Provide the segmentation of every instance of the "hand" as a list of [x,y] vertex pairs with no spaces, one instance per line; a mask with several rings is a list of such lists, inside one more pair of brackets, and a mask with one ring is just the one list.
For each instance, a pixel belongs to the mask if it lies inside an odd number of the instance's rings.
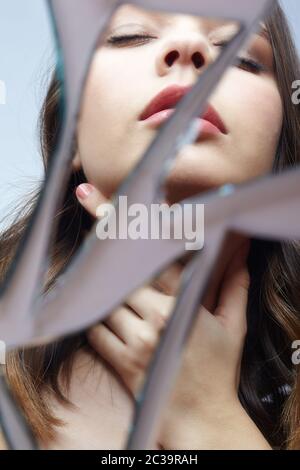
[[[124,303],[113,311],[105,321],[94,326],[87,331],[86,335],[90,344],[115,370],[134,397],[138,394],[144,380],[148,365],[159,339],[161,332],[165,326],[175,303],[175,297],[167,292],[175,293],[179,283],[182,267],[179,263],[175,263],[150,285],[138,289],[128,297]],[[98,206],[108,201],[96,188],[89,184],[84,184],[77,188],[76,194],[80,203],[95,218]]]
[[[249,275],[246,264],[250,241],[244,240],[228,262],[219,286],[209,289],[197,316],[185,349],[182,360],[182,366],[167,406],[160,430],[159,441],[167,449],[202,448],[245,448],[252,443],[259,448],[270,448],[239,402],[238,393],[242,352],[247,328],[246,315],[249,281]],[[166,295],[152,287],[148,286],[137,291],[103,323],[91,328],[87,335],[90,343],[94,348],[116,371],[134,396],[139,391],[161,331],[164,327],[175,302],[175,295]],[[165,280],[160,284],[174,294],[178,287],[182,267],[174,264],[173,271],[165,272]],[[94,187],[90,196],[79,200],[89,212],[95,214],[97,206],[105,200]],[[204,305],[217,305],[212,314]],[[216,292],[220,293],[216,302]],[[206,298],[211,300],[205,304]]]
[[[223,278],[216,309],[212,314],[204,306],[200,308],[184,351],[180,370],[173,388],[162,422],[160,433],[160,440],[165,448],[181,449],[188,448],[220,448],[226,432],[231,436],[234,425],[242,416],[244,421],[248,418],[238,399],[238,390],[240,378],[240,368],[245,336],[247,331],[246,312],[248,295],[249,275],[246,265],[249,243],[245,242],[236,252],[227,267]],[[230,448],[225,436],[225,449]],[[238,435],[243,429],[238,429]]]

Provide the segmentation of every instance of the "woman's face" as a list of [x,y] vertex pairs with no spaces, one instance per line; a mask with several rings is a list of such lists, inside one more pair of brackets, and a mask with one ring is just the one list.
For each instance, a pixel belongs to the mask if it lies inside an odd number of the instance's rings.
[[[185,15],[159,14],[124,4],[115,14],[102,44],[95,53],[84,95],[78,128],[78,151],[74,160],[74,168],[82,166],[88,181],[96,186],[109,198],[126,176],[133,168],[153,139],[161,126],[153,126],[146,120],[140,120],[141,114],[153,97],[170,85],[188,86],[194,84],[199,76],[221,51],[221,43],[232,37],[236,25]],[[167,180],[166,187],[168,200],[174,202],[196,193],[228,183],[239,183],[263,174],[271,170],[282,127],[282,104],[273,69],[273,55],[270,43],[265,35],[256,34],[250,41],[249,46],[238,55],[252,62],[230,67],[215,90],[209,102],[222,119],[227,132],[204,134],[199,141],[182,149]],[[111,36],[143,35],[147,37],[111,42]]]

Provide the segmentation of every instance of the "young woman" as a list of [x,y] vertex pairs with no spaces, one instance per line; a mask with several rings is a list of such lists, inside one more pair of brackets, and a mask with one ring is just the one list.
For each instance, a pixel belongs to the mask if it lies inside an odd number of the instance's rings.
[[[190,448],[300,448],[299,373],[292,361],[291,341],[300,338],[299,293],[300,252],[298,241],[278,243],[252,239],[250,248],[242,236],[231,234],[228,239],[183,358],[183,366],[164,416],[156,446],[167,449]],[[49,290],[77,251],[93,222],[96,207],[111,196],[136,163],[159,129],[143,119],[143,112],[151,99],[166,87],[173,85],[184,87],[191,85],[216,56],[232,35],[234,26],[182,15],[153,14],[129,5],[123,5],[114,17],[104,42],[96,51],[84,95],[74,150],[73,171],[67,188],[63,209],[57,214],[58,228],[45,290]],[[152,352],[173,306],[182,264],[177,262],[155,282],[136,291],[101,325],[97,325],[89,331],[49,345],[12,352],[7,356],[7,379],[42,448],[122,448],[125,443],[134,404],[134,397],[141,383]],[[273,171],[279,171],[298,164],[300,145],[299,109],[291,102],[291,85],[300,76],[298,59],[283,12],[278,4],[271,17],[240,55],[237,65],[228,70],[210,99],[210,104],[222,122],[222,131],[212,134],[204,134],[200,140],[182,150],[166,182],[166,198],[171,203],[200,192],[228,183],[240,183]],[[54,75],[41,115],[41,136],[45,168],[56,142],[60,127],[58,108],[60,86]],[[30,217],[28,212],[1,237],[1,275],[3,279]]]

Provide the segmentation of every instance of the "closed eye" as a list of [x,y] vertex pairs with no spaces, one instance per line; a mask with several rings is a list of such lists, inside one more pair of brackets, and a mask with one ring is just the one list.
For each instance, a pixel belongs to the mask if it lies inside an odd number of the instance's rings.
[[[155,37],[147,34],[129,34],[127,35],[117,35],[111,36],[106,40],[107,44],[111,45],[115,45],[120,47],[125,46],[129,44],[131,45],[138,46],[148,43],[152,39],[156,39]],[[238,68],[254,73],[260,73],[266,70],[265,66],[259,62],[249,58],[243,57],[238,57],[235,64]],[[214,44],[214,46],[223,48],[227,45],[226,41]]]
[[106,40],[107,44],[121,46],[129,44],[138,45],[142,45],[149,42],[149,40],[154,39],[156,38],[154,37],[149,35],[143,34],[133,34],[129,35],[125,35],[111,36]]
[[242,57],[238,57],[236,61],[236,66],[247,71],[249,71],[255,73],[260,73],[266,70],[266,68],[260,63],[251,59],[246,58]]
[[[251,58],[241,56],[236,58],[235,63],[236,66],[241,69],[249,72],[258,74],[267,71],[267,68],[261,63]],[[222,49],[228,44],[226,41],[217,43],[213,45]]]

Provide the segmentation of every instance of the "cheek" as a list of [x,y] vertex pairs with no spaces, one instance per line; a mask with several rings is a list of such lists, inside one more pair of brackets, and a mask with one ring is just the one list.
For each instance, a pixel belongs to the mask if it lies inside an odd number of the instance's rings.
[[283,114],[283,110],[281,98],[275,81],[272,77],[254,75],[250,73],[239,70],[231,70],[224,79],[222,86],[222,101],[224,104],[224,110],[227,110],[228,124],[230,127],[230,133],[241,155],[247,157],[246,160],[249,174],[256,176],[271,169],[282,128]]
[[80,130],[82,134],[93,133],[95,138],[97,130],[106,128],[112,124],[117,125],[118,121],[122,119],[122,113],[123,107],[120,101],[120,84],[115,76],[117,75],[105,60],[101,59],[101,55],[96,54],[92,63],[85,87],[80,116]]
[[78,144],[81,163],[88,180],[108,192],[119,183],[122,175],[122,158],[126,160],[124,153],[134,118],[134,110],[132,102],[132,92],[130,88],[134,87],[133,79],[126,81],[126,87],[120,87],[120,75],[116,62],[112,63],[109,57],[100,52],[95,55],[85,87],[78,126]]
[[142,77],[151,75],[145,69],[142,58],[136,57],[136,55],[129,50],[122,53],[115,52],[113,53],[104,49],[99,49],[95,54],[87,82],[84,99],[84,115],[85,121],[101,122],[103,128],[113,124],[115,125],[130,126],[135,116],[145,93],[145,86]]
[[153,70],[147,54],[143,53],[141,48],[141,52],[133,51],[112,52],[105,49],[101,49],[96,52],[86,84],[78,128],[78,144],[81,163],[88,180],[108,195],[112,194],[138,161],[154,136],[153,132],[142,133],[137,125],[139,115],[145,105],[145,99],[153,86]]

